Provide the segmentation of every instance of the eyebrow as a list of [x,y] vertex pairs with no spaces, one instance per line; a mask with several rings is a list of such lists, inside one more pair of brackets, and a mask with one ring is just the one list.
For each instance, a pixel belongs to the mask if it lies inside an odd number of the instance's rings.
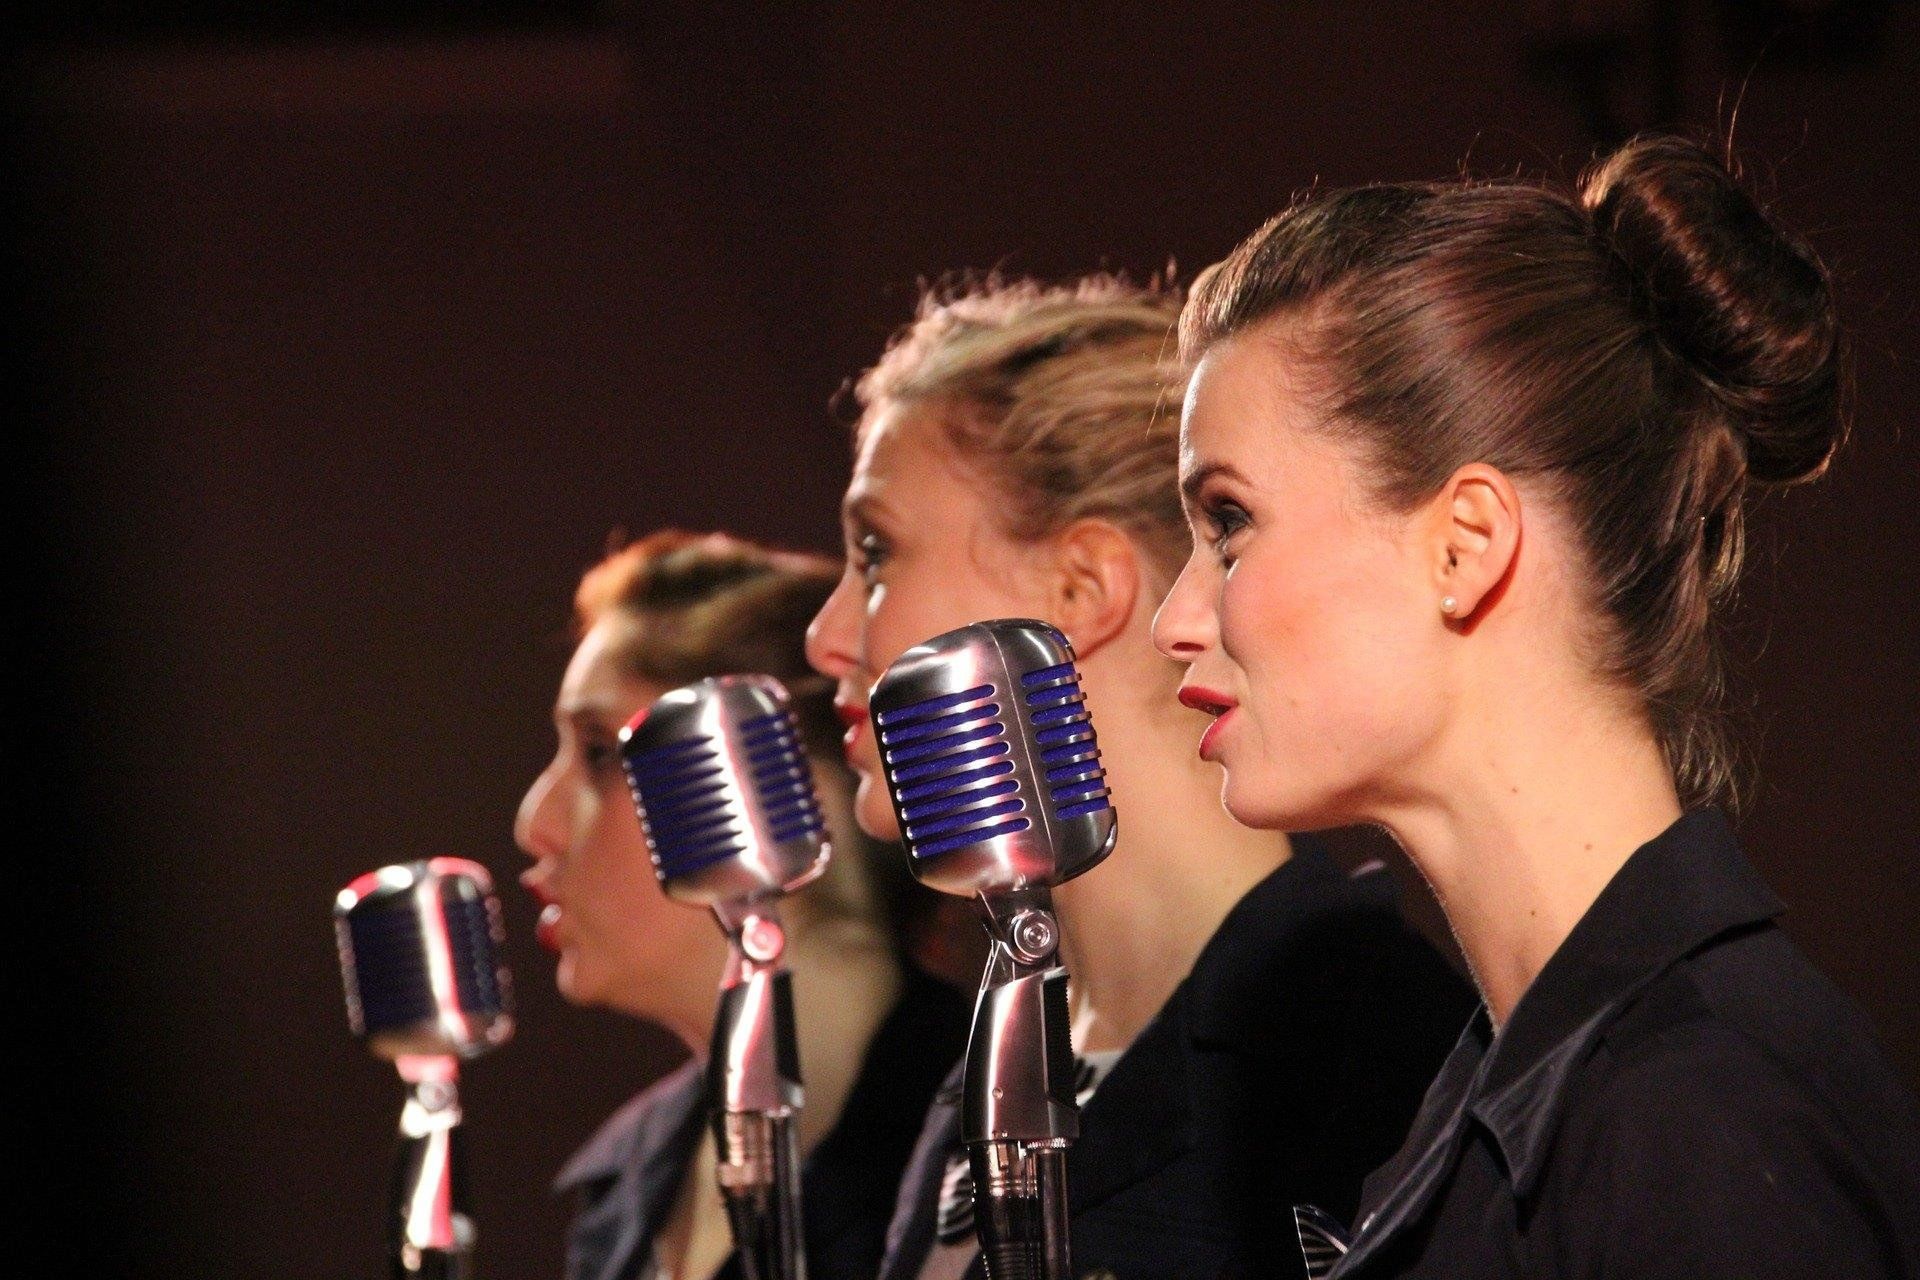
[[596,728],[604,728],[606,723],[617,719],[623,726],[629,717],[620,716],[620,705],[612,699],[591,699],[583,701],[561,704],[554,708],[555,719]]
[[850,522],[869,527],[892,522],[893,518],[892,512],[882,498],[870,492],[864,492],[843,503],[843,517]]
[[1190,505],[1196,503],[1199,490],[1210,480],[1216,477],[1224,477],[1246,483],[1245,476],[1230,464],[1215,461],[1202,464],[1180,480],[1180,488],[1183,500]]

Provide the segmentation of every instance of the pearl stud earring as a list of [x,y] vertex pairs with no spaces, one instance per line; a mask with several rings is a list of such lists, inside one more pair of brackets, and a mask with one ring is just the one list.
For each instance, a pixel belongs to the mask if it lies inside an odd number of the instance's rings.
[[1440,609],[1442,613],[1449,616],[1454,614],[1457,610],[1458,606],[1458,600],[1449,594],[1440,601]]

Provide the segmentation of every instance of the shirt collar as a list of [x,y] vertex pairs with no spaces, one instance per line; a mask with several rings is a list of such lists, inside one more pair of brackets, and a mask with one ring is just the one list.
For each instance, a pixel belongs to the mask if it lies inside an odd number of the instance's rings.
[[1527,1195],[1537,1181],[1554,1128],[1564,1107],[1567,1084],[1619,1011],[1643,988],[1680,959],[1728,931],[1774,918],[1783,908],[1742,855],[1726,817],[1716,808],[1690,812],[1631,855],[1537,976],[1489,1048],[1467,1109],[1497,1140],[1517,1197]]
[[[677,1167],[698,1142],[704,1111],[704,1066],[698,1059],[690,1060],[627,1103],[562,1167],[553,1184],[556,1195],[618,1178],[631,1170],[640,1170],[643,1185],[650,1185],[654,1172]],[[657,1179],[677,1192],[678,1177]]]

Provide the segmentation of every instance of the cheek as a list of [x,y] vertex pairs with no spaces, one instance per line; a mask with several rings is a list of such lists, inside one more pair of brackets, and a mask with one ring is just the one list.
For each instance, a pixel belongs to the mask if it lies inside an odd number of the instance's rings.
[[1220,598],[1221,648],[1239,666],[1244,683],[1243,728],[1229,764],[1223,799],[1236,818],[1251,825],[1268,826],[1355,820],[1342,806],[1357,795],[1373,792],[1427,735],[1434,693],[1433,660],[1407,616],[1389,565],[1332,563],[1324,573],[1258,571],[1262,566],[1244,560],[1223,586]]
[[1044,602],[1024,588],[1031,574],[1023,552],[994,534],[943,538],[916,549],[909,564],[903,564],[869,601],[867,657],[876,678],[907,649],[946,632],[971,623],[995,618],[1033,616],[1044,609]]
[[610,787],[597,796],[597,809],[588,840],[582,845],[577,858],[577,883],[572,895],[600,932],[617,934],[631,930],[638,915],[651,911],[653,900],[662,897],[652,869],[650,855],[641,823],[625,790]]

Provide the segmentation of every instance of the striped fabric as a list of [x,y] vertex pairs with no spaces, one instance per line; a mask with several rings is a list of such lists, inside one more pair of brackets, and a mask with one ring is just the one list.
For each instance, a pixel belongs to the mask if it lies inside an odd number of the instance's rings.
[[1349,1249],[1350,1238],[1345,1228],[1330,1214],[1310,1204],[1300,1204],[1293,1207],[1294,1219],[1304,1258],[1308,1280],[1323,1280]]

